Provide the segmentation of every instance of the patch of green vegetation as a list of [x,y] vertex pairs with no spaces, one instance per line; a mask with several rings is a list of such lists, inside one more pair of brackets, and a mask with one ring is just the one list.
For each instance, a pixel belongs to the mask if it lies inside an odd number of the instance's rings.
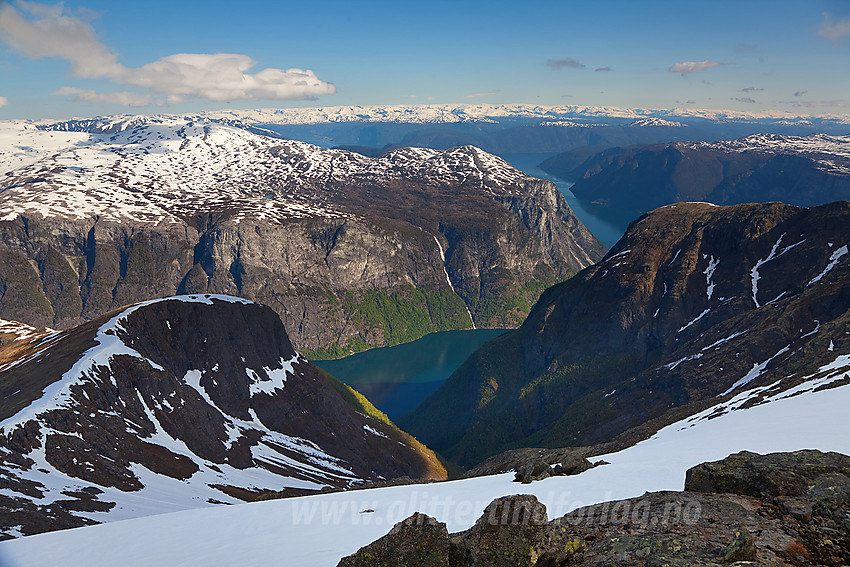
[[376,331],[384,337],[384,344],[371,344],[360,337],[349,337],[343,343],[338,342],[313,350],[302,351],[309,360],[328,360],[342,357],[378,346],[392,346],[413,341],[431,332],[470,328],[472,324],[463,302],[457,295],[448,289],[430,290],[411,286],[391,293],[378,290],[367,290],[360,292],[346,292],[337,300],[341,316],[353,320],[358,328],[365,331]]
[[346,403],[362,414],[367,415],[389,425],[394,425],[386,415],[378,409],[363,395],[350,386],[343,383],[325,371],[317,367],[319,371],[329,382]]
[[43,292],[41,282],[36,272],[26,259],[22,257],[15,257],[11,256],[0,258],[0,289],[2,293],[0,300],[0,306],[7,317],[25,320],[34,316],[53,317],[54,313],[50,302]]
[[383,333],[386,346],[391,346],[415,340],[431,332],[470,327],[471,323],[461,299],[449,290],[439,290],[435,291],[412,287],[388,294],[377,290],[369,290],[362,292],[356,298],[350,292],[343,301],[343,309],[349,314],[362,326],[380,329]]
[[[423,457],[427,465],[427,470],[422,477],[438,480],[445,480],[449,474],[444,462],[435,452],[428,448],[411,435],[401,430],[382,412],[378,409],[363,395],[350,386],[341,382],[325,371],[317,367],[317,369],[329,382],[346,403],[362,414],[369,416],[395,429],[403,441]],[[452,470],[458,477],[460,472],[455,465]]]
[[368,343],[358,336],[354,337],[349,337],[345,343],[341,344],[337,342],[325,347],[313,350],[308,349],[302,350],[302,355],[309,360],[331,360],[341,358],[357,352],[363,351],[380,345],[375,345]]
[[[618,381],[616,377],[626,375],[639,363],[638,356],[630,354],[600,354],[568,364],[562,364],[535,377],[524,375],[516,365],[517,354],[516,333],[509,333],[488,343],[477,353],[474,368],[467,365],[461,367],[456,374],[468,374],[478,387],[477,398],[473,401],[476,414],[466,428],[451,432],[440,430],[440,442],[423,435],[419,428],[423,424],[419,419],[411,429],[450,458],[465,466],[474,464],[502,451],[524,447],[561,447],[579,444],[578,434],[604,419],[616,420],[618,409],[602,402],[605,389]],[[451,429],[454,420],[451,411],[464,411],[456,405],[433,405],[425,417],[429,423],[447,423],[443,428]]]
[[476,315],[476,319],[489,326],[515,327],[520,325],[525,319],[534,305],[545,290],[560,281],[552,269],[544,266],[536,272],[534,276],[526,280],[513,295],[509,295],[507,290],[498,291],[494,290],[475,300],[472,308]]

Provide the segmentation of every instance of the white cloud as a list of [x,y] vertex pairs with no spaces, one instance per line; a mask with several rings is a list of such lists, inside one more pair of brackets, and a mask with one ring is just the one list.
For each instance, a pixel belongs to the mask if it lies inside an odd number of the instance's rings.
[[492,96],[498,93],[495,92],[481,92],[477,93],[473,93],[465,95],[465,98],[475,98],[491,96]]
[[74,95],[72,100],[80,102],[109,103],[114,103],[134,107],[141,107],[148,106],[152,104],[162,105],[164,101],[160,100],[155,101],[153,95],[148,93],[126,92],[118,92],[98,93],[93,90],[82,89],[71,87],[64,87],[52,93],[56,95]]
[[[117,84],[138,86],[159,94],[167,95],[166,99],[170,104],[191,96],[214,101],[305,99],[336,92],[335,86],[318,78],[313,71],[294,68],[285,70],[268,68],[253,74],[246,72],[257,65],[248,55],[222,53],[216,54],[174,54],[136,68],[129,68],[118,62],[118,56],[99,41],[91,25],[77,17],[68,14],[62,4],[48,6],[21,0],[19,11],[7,3],[0,4],[0,37],[20,54],[30,58],[57,57],[69,61],[73,75],[85,78],[106,78]],[[99,93],[79,89],[60,93],[76,95],[75,101],[118,102],[138,106],[144,95],[136,93]]]
[[6,105],[8,101],[7,98],[0,96],[0,107],[2,107]]
[[850,36],[850,16],[834,21],[830,13],[824,13],[822,23],[816,35],[832,41],[833,45],[838,46],[842,38]]
[[707,69],[725,65],[725,63],[715,61],[705,60],[698,62],[683,62],[677,63],[670,67],[667,71],[680,73],[684,77],[688,74],[698,72]]
[[203,98],[215,101],[246,100],[302,99],[335,92],[335,86],[321,80],[310,70],[293,69],[283,70],[270,68],[249,75],[245,72],[257,64],[247,55],[221,53],[217,54],[179,54],[171,55],[136,69],[128,69],[128,73],[119,82],[146,88],[158,93]]
[[802,89],[797,91],[792,95],[795,97],[801,97],[808,93],[808,90],[804,89]]
[[90,78],[99,77],[113,78],[122,74],[126,69],[117,62],[117,56],[99,42],[91,25],[80,19],[66,14],[63,5],[47,6],[32,2],[20,1],[18,5],[24,13],[35,19],[28,19],[9,3],[0,3],[0,37],[20,54],[30,58],[59,57],[70,62],[74,76]]

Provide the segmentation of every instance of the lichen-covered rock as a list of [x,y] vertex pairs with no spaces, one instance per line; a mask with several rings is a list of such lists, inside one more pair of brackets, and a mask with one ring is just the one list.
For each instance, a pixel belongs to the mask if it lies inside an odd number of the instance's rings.
[[757,551],[753,537],[745,530],[742,530],[735,533],[735,536],[724,551],[724,561],[730,563],[742,561],[753,561],[757,559]]
[[690,469],[686,473],[685,490],[689,491],[722,493],[726,492],[756,497],[799,496],[806,493],[810,484],[820,476],[830,473],[839,473],[850,477],[850,457],[836,453],[825,453],[814,450],[803,450],[791,453],[777,453],[764,455],[743,451],[716,462],[704,463]]
[[[576,510],[547,523],[545,507],[533,496],[508,496],[492,501],[476,524],[467,531],[448,536],[450,567],[560,567],[564,566],[623,567],[636,565],[657,567],[834,566],[850,566],[850,480],[842,471],[847,456],[816,451],[763,455],[745,452],[720,461],[733,469],[751,462],[750,470],[769,471],[768,477],[774,481],[816,477],[801,496],[772,496],[768,490],[756,497],[725,492],[649,492],[642,497],[598,504]],[[758,484],[782,491],[795,484]],[[384,565],[376,555],[373,561],[356,565]],[[696,468],[715,470],[717,463],[709,463]],[[392,565],[422,565],[399,560]]]
[[532,495],[516,495],[496,499],[485,508],[484,513],[471,529],[451,536],[451,564],[475,567],[511,567],[530,564],[535,557],[534,545],[547,521],[546,507]]
[[416,513],[408,518],[396,524],[387,535],[349,556],[345,557],[339,562],[338,567],[449,567],[449,543],[446,525],[427,515]]

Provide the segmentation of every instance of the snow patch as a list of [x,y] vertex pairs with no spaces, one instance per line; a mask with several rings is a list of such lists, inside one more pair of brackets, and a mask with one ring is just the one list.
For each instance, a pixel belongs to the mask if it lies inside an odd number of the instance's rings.
[[830,262],[820,274],[811,280],[809,281],[807,285],[810,285],[819,281],[830,271],[832,270],[839,261],[844,255],[848,254],[848,246],[844,245],[833,252],[830,258]]

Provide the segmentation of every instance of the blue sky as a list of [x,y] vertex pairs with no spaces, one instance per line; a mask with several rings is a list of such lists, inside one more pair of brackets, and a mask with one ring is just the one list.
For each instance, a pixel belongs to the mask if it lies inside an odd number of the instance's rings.
[[120,113],[187,112],[225,108],[448,103],[499,103],[566,104],[653,108],[685,107],[752,111],[789,110],[802,114],[850,114],[850,1],[633,1],[561,2],[315,0],[308,2],[267,2],[71,0],[58,4],[0,0],[0,103],[0,118],[60,118]]

